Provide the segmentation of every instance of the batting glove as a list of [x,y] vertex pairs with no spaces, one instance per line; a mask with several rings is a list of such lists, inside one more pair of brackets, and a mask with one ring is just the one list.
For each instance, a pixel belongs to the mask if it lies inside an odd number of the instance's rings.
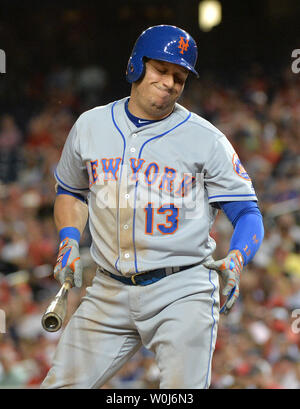
[[54,270],[54,276],[62,285],[68,277],[71,281],[73,286],[78,287],[82,287],[82,267],[80,259],[79,249],[79,245],[77,241],[73,239],[67,237],[60,243],[58,256]]
[[239,295],[239,291],[240,275],[242,271],[244,263],[243,257],[239,250],[231,250],[226,257],[220,260],[214,261],[208,261],[203,265],[209,269],[212,269],[218,272],[221,277],[224,286],[222,294],[226,296],[226,300],[220,310],[220,313],[227,314],[230,310],[234,304]]

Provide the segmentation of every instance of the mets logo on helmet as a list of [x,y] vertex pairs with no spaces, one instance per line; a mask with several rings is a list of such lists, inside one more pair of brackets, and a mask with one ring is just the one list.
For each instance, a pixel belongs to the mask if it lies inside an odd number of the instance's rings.
[[184,38],[185,37],[181,36],[179,42],[178,48],[182,51],[180,51],[181,55],[182,53],[183,55],[185,50],[186,52],[189,46],[189,40]]
[[235,171],[237,175],[246,180],[251,181],[250,177],[241,163],[241,162],[236,152],[233,155],[232,162],[234,170]]

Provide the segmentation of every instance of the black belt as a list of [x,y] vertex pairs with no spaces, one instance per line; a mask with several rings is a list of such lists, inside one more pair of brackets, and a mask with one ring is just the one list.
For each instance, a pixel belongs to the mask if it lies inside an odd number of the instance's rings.
[[130,285],[139,285],[146,286],[158,281],[163,278],[174,273],[176,273],[193,267],[199,263],[186,266],[178,267],[163,268],[145,272],[134,274],[130,277],[119,276],[112,273],[102,268],[100,270],[111,277],[125,284]]

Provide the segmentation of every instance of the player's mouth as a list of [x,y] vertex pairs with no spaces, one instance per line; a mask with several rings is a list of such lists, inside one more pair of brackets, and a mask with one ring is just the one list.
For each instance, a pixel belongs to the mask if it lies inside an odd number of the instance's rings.
[[167,88],[162,88],[156,85],[154,85],[155,87],[159,92],[159,93],[161,96],[167,98],[165,97],[170,97],[172,94],[173,93],[172,90],[166,89]]
[[174,94],[172,90],[164,88],[162,88],[155,86],[156,90],[155,94],[156,92],[157,97],[163,101],[164,101],[164,103],[168,102],[169,104],[170,100],[173,100]]

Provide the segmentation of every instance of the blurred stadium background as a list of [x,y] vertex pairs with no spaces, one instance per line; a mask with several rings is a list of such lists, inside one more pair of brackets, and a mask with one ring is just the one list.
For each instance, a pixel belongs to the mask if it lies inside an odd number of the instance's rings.
[[[292,71],[292,50],[300,48],[300,2],[295,0],[275,0],[221,1],[222,21],[209,31],[202,31],[198,24],[198,1],[118,0],[111,2],[46,1],[42,2],[28,0],[24,2],[0,0],[0,48],[6,52],[6,73],[0,74],[0,310],[6,319],[0,330],[0,388],[38,388],[50,365],[54,350],[61,333],[47,334],[40,325],[41,315],[58,289],[58,283],[52,278],[52,268],[56,259],[58,240],[52,217],[55,196],[53,172],[68,132],[79,114],[88,109],[128,95],[130,88],[124,77],[127,61],[136,38],[147,27],[158,24],[174,24],[187,30],[195,37],[199,47],[198,69],[202,75],[199,80],[189,79],[181,103],[210,121],[223,131],[234,145],[256,188],[265,225],[265,240],[254,261],[247,268],[242,278],[240,298],[231,314],[221,319],[213,364],[211,389],[249,388],[254,389],[300,389],[300,383],[300,74]],[[143,349],[104,387],[111,388],[156,388],[158,384],[158,371],[152,354]],[[218,243],[217,256],[223,257],[227,251],[232,231],[230,223],[220,214],[212,231]],[[90,234],[86,229],[81,242],[82,254],[85,270],[85,285],[89,285],[95,270],[89,255]],[[72,289],[69,299],[68,317],[72,314],[84,293],[84,289]]]

